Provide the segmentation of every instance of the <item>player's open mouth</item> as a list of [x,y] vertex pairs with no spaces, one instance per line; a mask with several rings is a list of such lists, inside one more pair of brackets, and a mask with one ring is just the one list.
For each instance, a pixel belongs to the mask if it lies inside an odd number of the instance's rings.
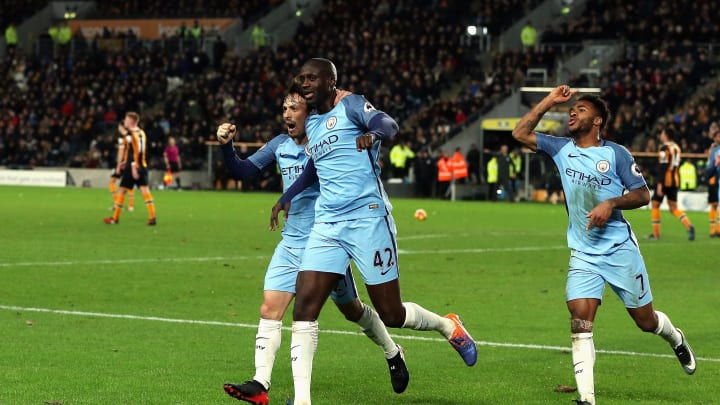
[[296,128],[296,124],[294,123],[286,122],[286,123],[288,130],[294,130]]
[[575,124],[576,120],[574,118],[570,118],[568,121],[568,125],[570,126]]
[[309,100],[313,98],[314,94],[314,92],[311,92],[304,94],[304,98],[307,100]]

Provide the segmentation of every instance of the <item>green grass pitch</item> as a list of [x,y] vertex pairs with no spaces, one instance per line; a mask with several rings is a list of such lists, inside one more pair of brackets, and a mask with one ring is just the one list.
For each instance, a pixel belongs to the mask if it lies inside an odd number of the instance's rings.
[[[0,404],[239,404],[222,391],[223,382],[242,382],[253,376],[254,344],[264,272],[280,233],[268,231],[269,211],[278,195],[257,193],[154,191],[159,226],[146,227],[147,214],[139,194],[135,212],[123,212],[119,225],[107,226],[101,220],[110,214],[111,197],[105,189],[0,187]],[[574,385],[569,347],[569,318],[564,301],[564,283],[569,254],[565,239],[567,219],[563,205],[392,199],[399,238],[402,296],[440,314],[458,312],[480,346],[477,365],[467,368],[450,346],[435,332],[390,331],[406,349],[411,378],[407,391],[399,396],[392,391],[382,353],[329,303],[321,314],[319,345],[315,360],[312,391],[314,404],[568,404],[576,395],[554,392],[556,385]],[[697,241],[689,242],[680,223],[667,212],[663,212],[663,239],[651,242],[641,238],[651,232],[648,210],[625,212],[637,233],[648,268],[656,306],[684,330],[699,359],[697,374],[686,376],[664,340],[638,330],[609,287],[595,323],[596,365],[596,395],[600,404],[704,404],[718,401],[720,390],[720,277],[720,239],[709,239],[707,213],[689,213],[697,229]],[[289,354],[290,331],[286,328],[274,371],[270,404],[282,404],[293,393]],[[415,221],[413,212],[422,207],[430,214],[426,221]]]

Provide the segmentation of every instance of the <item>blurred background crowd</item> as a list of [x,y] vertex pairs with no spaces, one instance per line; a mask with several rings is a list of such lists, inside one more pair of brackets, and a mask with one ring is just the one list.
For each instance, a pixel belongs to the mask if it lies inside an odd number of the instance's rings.
[[[239,125],[239,151],[245,155],[284,130],[280,114],[283,93],[304,60],[321,55],[334,61],[339,70],[339,87],[361,94],[400,123],[401,131],[393,143],[384,146],[384,176],[418,184],[421,195],[444,195],[438,187],[438,161],[462,154],[468,167],[467,183],[488,183],[488,163],[518,152],[509,135],[477,137],[457,147],[452,140],[460,134],[480,130],[481,118],[529,85],[554,85],[561,77],[574,87],[598,87],[614,113],[606,136],[636,152],[657,153],[657,133],[662,126],[674,126],[684,153],[705,154],[712,141],[711,124],[720,120],[719,85],[720,33],[718,2],[707,0],[688,3],[678,0],[587,0],[578,14],[569,13],[579,2],[565,1],[561,14],[551,20],[532,20],[532,12],[550,2],[537,0],[476,1],[438,0],[353,2],[346,0],[322,0],[314,14],[301,16],[303,2],[292,2],[300,22],[290,41],[278,41],[264,25],[265,18],[288,1],[159,1],[96,2],[91,19],[182,19],[188,22],[157,39],[144,39],[131,30],[118,32],[108,28],[89,37],[69,27],[67,19],[58,20],[19,47],[17,28],[50,2],[36,0],[23,2],[1,0],[0,26],[5,34],[5,50],[0,68],[0,165],[13,168],[56,166],[107,168],[115,166],[116,127],[126,111],[139,111],[149,142],[149,164],[163,171],[163,152],[169,136],[177,138],[185,170],[205,170],[213,166],[221,187],[226,187],[221,168],[208,152],[218,124],[229,120]],[[594,43],[614,44],[622,53],[599,68],[569,71],[567,62]],[[251,42],[241,50],[226,31],[202,27],[197,20],[211,18],[232,19],[242,32],[251,33]],[[479,35],[470,33],[470,26],[481,30]],[[536,72],[546,73],[539,84]],[[519,47],[503,46],[514,41]]]

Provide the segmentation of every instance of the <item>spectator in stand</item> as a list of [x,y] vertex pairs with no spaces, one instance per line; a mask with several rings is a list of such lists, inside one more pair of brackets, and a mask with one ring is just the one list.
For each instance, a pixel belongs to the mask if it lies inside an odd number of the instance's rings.
[[390,150],[390,162],[392,166],[392,171],[393,177],[401,179],[406,182],[409,182],[409,170],[415,157],[415,154],[410,146],[411,142],[407,140],[396,143]]
[[481,159],[481,154],[477,144],[473,143],[470,147],[466,155],[466,159],[468,168],[469,179],[472,184],[479,184],[481,177],[480,169]]
[[522,28],[520,37],[522,45],[526,52],[534,51],[536,50],[538,34],[536,29],[530,20],[527,20],[525,26]]

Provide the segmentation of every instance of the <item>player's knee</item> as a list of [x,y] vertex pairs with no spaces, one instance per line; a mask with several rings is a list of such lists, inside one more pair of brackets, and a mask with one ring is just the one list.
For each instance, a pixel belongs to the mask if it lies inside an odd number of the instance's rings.
[[293,321],[316,321],[320,312],[321,305],[317,305],[311,302],[306,303],[302,303],[296,300],[293,311]]
[[264,302],[260,308],[260,315],[262,319],[275,320],[282,320],[285,312],[286,308],[281,306],[269,304]]
[[336,304],[338,308],[344,316],[347,321],[354,322],[358,322],[362,316],[364,311],[363,304],[357,299],[349,303]]
[[394,310],[386,310],[376,309],[382,321],[387,327],[400,328],[403,326],[405,320],[405,316],[403,312]]
[[588,320],[573,318],[571,321],[571,333],[591,333],[593,326],[593,322]]
[[640,319],[634,319],[637,326],[644,332],[654,332],[657,328],[658,323],[656,318],[652,317],[654,318],[644,319],[646,318]]

